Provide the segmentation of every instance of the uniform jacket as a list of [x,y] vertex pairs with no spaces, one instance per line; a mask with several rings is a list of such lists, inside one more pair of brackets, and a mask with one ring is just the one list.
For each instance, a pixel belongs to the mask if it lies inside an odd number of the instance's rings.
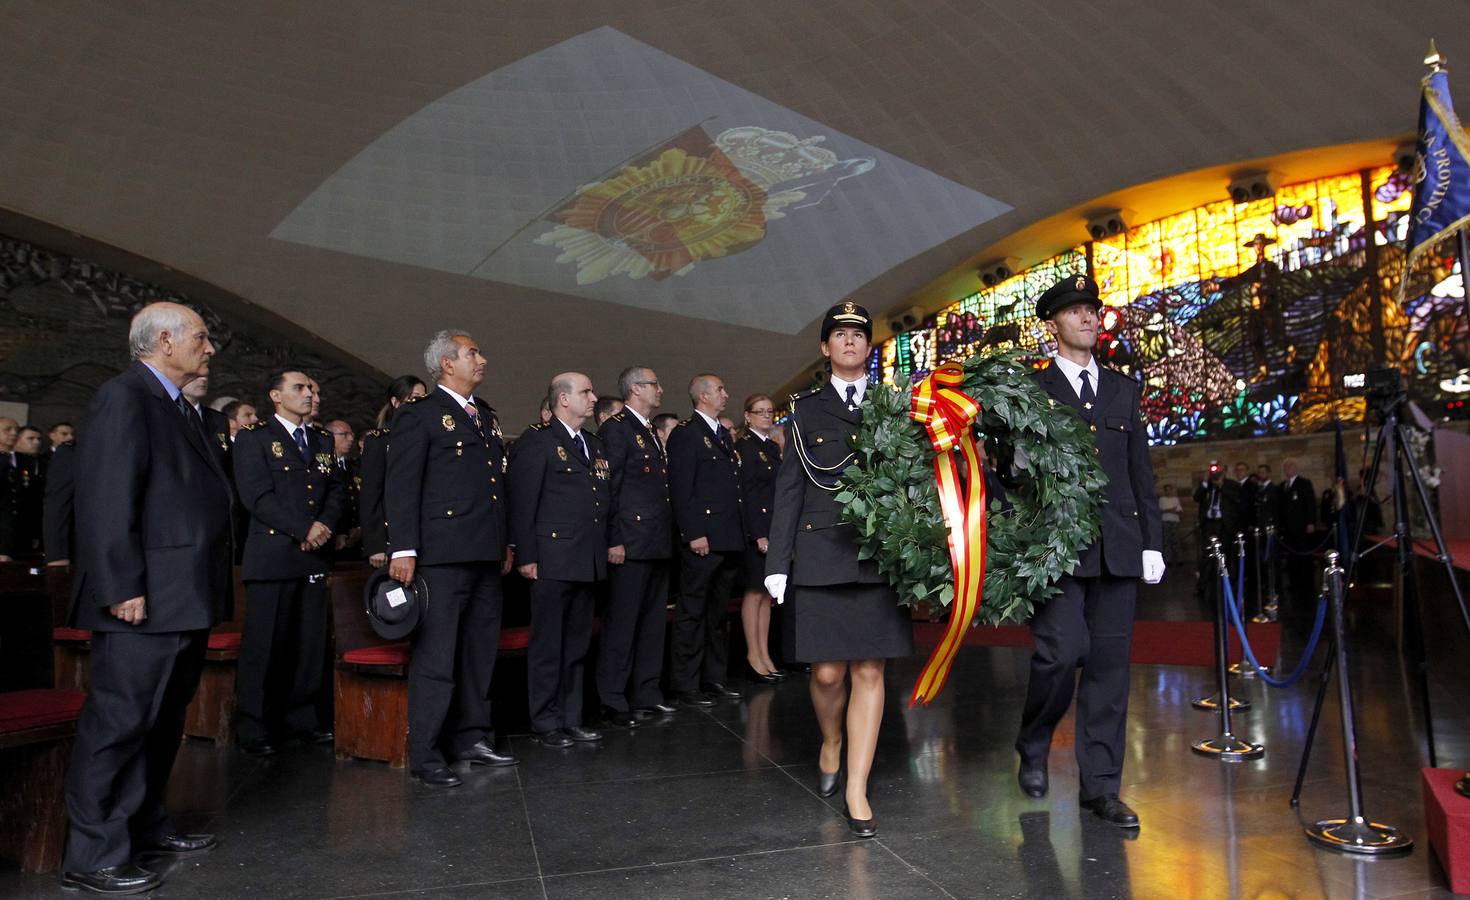
[[467,411],[442,389],[435,387],[426,397],[401,405],[393,424],[386,455],[385,503],[389,552],[415,549],[420,565],[503,561],[507,543],[506,451],[495,412],[487,403],[474,399],[482,426],[477,429]]
[[74,504],[77,452],[74,440],[54,448],[47,468],[43,520],[43,544],[46,562],[72,559],[74,543],[75,510]]
[[244,580],[288,580],[326,573],[331,567],[330,543],[317,551],[303,551],[300,547],[314,522],[319,521],[335,532],[341,517],[344,487],[334,465],[330,437],[311,427],[304,429],[309,457],[304,459],[291,433],[273,416],[238,432],[233,448],[235,481],[240,500],[250,517],[242,566]]
[[1058,367],[1052,364],[1035,376],[1050,397],[1075,409],[1090,425],[1100,461],[1108,479],[1101,510],[1101,535],[1096,542],[1083,550],[1072,575],[1076,577],[1095,577],[1105,573],[1120,577],[1142,577],[1142,550],[1162,551],[1162,529],[1153,472],[1140,416],[1140,388],[1134,380],[1100,365],[1094,408],[1087,411],[1070,383]]
[[640,560],[666,559],[671,557],[673,546],[673,523],[668,484],[667,464],[663,452],[653,434],[631,413],[624,411],[609,418],[601,427],[598,433],[610,470],[608,489],[609,546],[624,545],[627,559]]
[[792,396],[792,414],[786,425],[787,447],[776,478],[766,564],[766,574],[787,574],[789,585],[824,586],[854,583],[881,583],[887,580],[873,560],[859,560],[854,528],[840,523],[835,494],[812,482],[802,460],[803,455],[832,483],[852,457],[852,443],[862,422],[862,410],[850,411],[831,383]]
[[1294,478],[1289,486],[1283,481],[1280,492],[1278,525],[1284,534],[1303,535],[1309,525],[1315,525],[1317,520],[1317,499],[1313,483],[1305,477],[1299,475]]
[[230,440],[230,427],[228,418],[223,413],[208,406],[201,406],[201,416],[211,449],[227,476],[233,477],[231,455],[233,445]]
[[748,434],[736,443],[743,494],[743,507],[747,531],[752,541],[769,537],[776,479],[782,460],[780,447],[772,440],[759,438],[753,434]]
[[538,577],[564,581],[591,582],[606,577],[610,468],[598,437],[584,430],[580,433],[587,446],[589,461],[584,462],[574,440],[559,420],[532,426],[513,444],[510,472],[510,524],[517,565],[538,564]]
[[[100,387],[89,406],[79,448],[75,483],[76,543],[72,624],[92,630],[164,633],[207,629],[230,614],[232,605],[231,488],[203,432],[181,413],[161,383],[142,363],[135,363]],[[146,620],[132,626],[112,616],[107,607],[139,595],[146,597]]]
[[696,413],[676,426],[670,434],[667,448],[671,502],[680,543],[686,545],[702,537],[708,539],[711,551],[721,552],[744,551],[747,541],[738,463],[733,452],[727,452],[703,418]]
[[386,427],[370,430],[365,434],[358,464],[358,515],[361,529],[362,553],[365,558],[387,551],[388,538],[384,496],[387,460],[387,451],[390,429]]

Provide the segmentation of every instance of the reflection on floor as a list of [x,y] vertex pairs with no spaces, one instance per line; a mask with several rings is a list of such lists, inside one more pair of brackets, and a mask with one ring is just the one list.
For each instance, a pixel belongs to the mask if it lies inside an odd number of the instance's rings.
[[[1079,814],[1069,721],[1062,726],[1051,761],[1052,793],[1045,801],[1028,800],[1016,787],[1013,749],[1028,655],[1022,648],[965,647],[945,693],[928,709],[903,708],[920,659],[890,666],[890,697],[870,794],[880,830],[877,840],[855,841],[840,816],[841,796],[825,802],[814,791],[818,742],[802,678],[749,690],[745,699],[607,737],[604,746],[549,750],[515,734],[507,739],[522,761],[517,770],[470,770],[461,789],[429,790],[378,763],[336,762],[327,748],[298,749],[262,762],[192,742],[181,752],[171,802],[185,824],[220,834],[220,850],[172,869],[158,898],[413,896],[450,897],[601,897],[1066,898],[1449,897],[1446,880],[1426,842],[1417,773],[1424,756],[1414,685],[1398,669],[1390,603],[1362,602],[1354,629],[1367,812],[1403,828],[1419,841],[1409,856],[1360,861],[1315,849],[1302,837],[1302,823],[1347,812],[1337,714],[1329,703],[1299,814],[1287,805],[1316,686],[1315,677],[1292,689],[1269,691],[1256,680],[1242,686],[1255,706],[1237,718],[1237,732],[1267,745],[1265,759],[1230,766],[1194,755],[1189,743],[1216,734],[1216,720],[1188,704],[1214,688],[1206,668],[1135,666],[1124,794],[1143,818],[1136,838]],[[1470,765],[1470,728],[1463,702],[1464,663],[1438,662],[1432,665],[1440,764]],[[1141,598],[1140,618],[1204,618],[1192,597],[1192,575],[1183,568]],[[0,897],[56,897],[55,877],[27,878],[0,872]],[[1283,652],[1288,663],[1298,656],[1309,610],[1294,609]]]

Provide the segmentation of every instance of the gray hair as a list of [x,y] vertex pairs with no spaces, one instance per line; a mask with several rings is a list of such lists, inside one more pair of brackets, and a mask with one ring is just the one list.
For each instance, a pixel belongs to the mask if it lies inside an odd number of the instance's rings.
[[549,411],[555,411],[559,398],[563,394],[572,394],[575,390],[575,382],[569,377],[555,379],[550,383],[545,403]]
[[427,372],[436,381],[442,377],[442,359],[458,357],[460,349],[454,339],[460,337],[473,340],[472,336],[465,331],[454,329],[446,329],[438,332],[432,337],[424,352],[424,361]]
[[641,380],[650,369],[645,366],[631,366],[622,370],[618,377],[619,396],[625,401],[629,399],[636,383]]
[[147,304],[133,316],[129,328],[129,347],[131,358],[135,360],[154,355],[158,350],[159,336],[164,332],[181,339],[190,326],[188,308],[170,301],[161,301]]
[[704,394],[711,391],[719,376],[709,373],[701,373],[692,378],[689,385],[689,394],[691,402],[697,404]]

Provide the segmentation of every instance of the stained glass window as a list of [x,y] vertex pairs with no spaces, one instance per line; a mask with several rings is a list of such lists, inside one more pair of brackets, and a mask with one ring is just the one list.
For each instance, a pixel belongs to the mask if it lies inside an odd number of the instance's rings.
[[985,347],[1018,347],[1047,356],[1044,332],[1031,313],[1038,295],[1062,277],[1087,271],[1090,264],[1106,307],[1098,353],[1103,362],[1139,379],[1145,387],[1143,413],[1150,440],[1156,443],[1313,430],[1338,417],[1361,419],[1364,403],[1343,393],[1341,376],[1383,364],[1399,366],[1409,379],[1413,396],[1440,414],[1464,414],[1462,397],[1470,391],[1470,341],[1465,321],[1463,293],[1451,247],[1433,255],[1402,284],[1404,220],[1412,200],[1409,177],[1391,166],[1281,186],[1271,197],[1240,204],[1221,200],[1147,223],[1045,260],[1000,284],[956,301],[916,330],[891,339],[875,350],[870,370],[885,383],[906,383],[941,362],[963,358]]

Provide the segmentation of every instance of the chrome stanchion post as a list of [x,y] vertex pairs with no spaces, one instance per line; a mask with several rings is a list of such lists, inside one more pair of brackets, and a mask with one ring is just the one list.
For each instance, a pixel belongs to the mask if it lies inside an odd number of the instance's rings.
[[[1252,527],[1256,551],[1253,562],[1255,604],[1258,611],[1261,607],[1260,533],[1259,527]],[[1255,668],[1251,667],[1248,661],[1242,658],[1242,660],[1229,666],[1229,672],[1247,679],[1258,678]],[[1246,555],[1246,534],[1237,532],[1236,540],[1237,558],[1244,559]],[[1247,592],[1244,585],[1238,585],[1239,608],[1242,619],[1245,617]],[[1250,620],[1257,621],[1260,614]]]
[[1223,547],[1217,539],[1212,539],[1210,547],[1218,568],[1219,576],[1216,580],[1218,602],[1215,629],[1217,658],[1216,667],[1218,695],[1222,699],[1217,702],[1221,731],[1217,737],[1194,742],[1191,747],[1196,753],[1226,761],[1242,761],[1261,757],[1265,753],[1262,745],[1248,742],[1234,736],[1232,732],[1231,707],[1228,685],[1227,659],[1228,647],[1227,639],[1228,615],[1225,604],[1231,602],[1224,590],[1223,582],[1227,569]]
[[1393,827],[1368,821],[1362,813],[1362,793],[1355,730],[1355,714],[1348,666],[1343,591],[1343,569],[1339,567],[1339,553],[1329,550],[1324,575],[1324,591],[1330,597],[1335,645],[1335,663],[1341,712],[1350,809],[1348,817],[1318,821],[1304,829],[1308,838],[1318,845],[1342,852],[1365,855],[1377,855],[1405,851],[1412,847],[1413,841]]
[[1267,588],[1266,599],[1262,608],[1267,622],[1277,622],[1279,617],[1279,601],[1277,581],[1279,562],[1276,554],[1278,545],[1275,539],[1276,535],[1276,528],[1274,524],[1270,524],[1265,528],[1266,544],[1271,554],[1269,563],[1266,568]]
[[[1211,537],[1209,543],[1211,550],[1211,560],[1215,560],[1214,548],[1221,548],[1218,557],[1218,570],[1214,576],[1214,591],[1223,597],[1223,591],[1220,584],[1220,576],[1226,574],[1227,569],[1223,553],[1223,546],[1218,537]],[[1191,705],[1196,709],[1213,712],[1219,708],[1221,694],[1218,689],[1214,694],[1191,701]],[[1251,705],[1248,700],[1232,696],[1228,698],[1231,710],[1238,711],[1249,709]],[[1217,648],[1217,663],[1222,663],[1227,659],[1226,654]],[[1224,609],[1217,604],[1217,611]]]

